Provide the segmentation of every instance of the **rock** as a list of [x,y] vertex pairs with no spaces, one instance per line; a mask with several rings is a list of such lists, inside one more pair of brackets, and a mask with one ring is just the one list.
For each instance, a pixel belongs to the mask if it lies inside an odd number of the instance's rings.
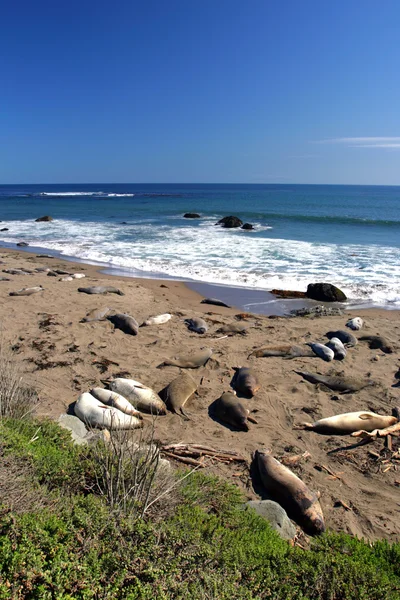
[[268,521],[273,529],[278,532],[281,537],[286,540],[293,539],[296,534],[296,529],[288,517],[285,510],[276,502],[269,500],[259,500],[247,502],[245,506],[254,509],[258,515]]
[[274,289],[270,292],[276,296],[283,298],[305,298],[307,297],[305,292],[298,291],[284,290]]
[[128,222],[124,221],[119,224],[123,225],[128,225]]
[[215,224],[220,225],[221,225],[225,228],[237,228],[243,225],[243,223],[238,217],[234,216],[228,216],[221,219]]
[[78,445],[82,445],[87,444],[87,439],[85,439],[88,433],[88,431],[83,422],[77,417],[72,415],[66,414],[61,414],[58,419],[58,423],[61,427],[70,431],[73,442]]
[[254,226],[252,224],[248,223],[244,223],[241,228],[241,229],[248,230],[254,230]]
[[306,294],[308,298],[313,299],[318,301],[333,302],[343,302],[347,300],[346,296],[340,289],[333,285],[328,283],[317,283],[313,284],[308,285]]
[[21,247],[25,247],[29,246],[29,243],[25,242],[20,242],[16,244],[16,246]]
[[7,231],[10,229],[6,228],[4,228],[0,229],[0,231],[4,232],[2,231]]
[[45,215],[45,216],[38,218],[34,221],[39,222],[48,222],[53,221],[53,218],[51,216]]
[[295,310],[290,311],[291,316],[296,317],[305,317],[309,316],[311,317],[334,316],[341,316],[344,314],[342,310],[338,308],[334,307],[327,307],[320,305],[308,308],[303,308]]
[[186,213],[182,216],[185,218],[190,218],[192,219],[197,218],[201,218],[199,214],[195,213]]

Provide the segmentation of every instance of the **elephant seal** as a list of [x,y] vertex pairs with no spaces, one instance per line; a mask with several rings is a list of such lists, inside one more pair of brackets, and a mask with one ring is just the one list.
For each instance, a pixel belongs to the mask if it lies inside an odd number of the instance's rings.
[[293,518],[302,528],[308,535],[317,535],[322,534],[325,530],[324,518],[317,494],[313,493],[300,478],[295,475],[292,471],[277,460],[271,454],[269,449],[264,451],[256,451],[255,458],[259,471],[262,483],[271,496],[278,501],[281,505],[288,513],[289,517]]
[[118,314],[107,316],[106,319],[113,323],[115,328],[120,330],[127,334],[133,335],[137,335],[138,333],[139,326],[136,320],[131,316],[126,314],[118,313]]
[[319,343],[312,343],[308,344],[314,353],[325,361],[329,362],[333,360],[335,355],[333,350],[323,344]]
[[10,268],[8,269],[3,269],[2,271],[5,273],[15,275],[23,275],[30,274],[29,271],[22,269],[14,268],[16,269]]
[[347,352],[342,342],[337,338],[331,338],[329,342],[325,346],[329,348],[334,352],[334,359],[337,360],[342,360],[346,357],[347,353]]
[[94,286],[85,288],[84,287],[78,288],[78,292],[86,293],[87,294],[97,294],[114,293],[122,296],[124,293],[118,289],[112,286]]
[[326,337],[330,339],[335,338],[339,339],[345,346],[352,347],[356,345],[357,345],[358,341],[356,337],[352,334],[343,330],[339,330],[337,331],[330,331],[326,333]]
[[91,322],[95,321],[104,320],[105,315],[110,311],[110,308],[106,307],[102,308],[100,308],[91,310],[84,318],[82,318],[80,322]]
[[234,389],[247,397],[253,397],[260,388],[260,384],[257,377],[252,369],[247,367],[236,367],[234,376],[233,376],[231,384]]
[[185,319],[184,321],[190,331],[193,331],[197,333],[202,334],[206,333],[208,329],[208,325],[207,324],[203,319],[198,317],[193,317],[195,318]]
[[325,376],[302,371],[294,371],[298,374],[311,383],[318,384],[322,384],[331,389],[340,393],[351,393],[356,392],[368,386],[377,385],[372,380],[353,378],[355,377],[335,376]]
[[147,320],[142,323],[141,327],[144,326],[149,326],[154,325],[163,324],[167,322],[171,319],[172,315],[170,313],[167,313],[163,314],[148,318]]
[[379,336],[370,335],[368,336],[363,336],[359,338],[359,341],[369,341],[369,349],[379,349],[383,351],[381,352],[388,353],[394,353],[394,348],[393,344],[383,337]]
[[372,431],[375,429],[380,429],[391,426],[397,422],[396,416],[383,416],[372,412],[364,411],[360,411],[341,414],[326,418],[321,419],[313,423],[303,423],[293,429],[301,429],[310,430],[323,435],[347,435],[359,430]]
[[255,423],[258,421],[249,416],[250,412],[240,401],[237,397],[235,391],[227,391],[222,394],[220,398],[214,402],[212,406],[214,415],[220,420],[240,430],[248,431],[249,429],[248,421]]
[[59,281],[65,282],[66,281],[73,281],[73,277],[69,275],[65,276],[64,276],[59,279]]
[[111,406],[129,415],[135,416],[140,419],[142,418],[141,413],[136,409],[133,406],[128,400],[121,395],[115,392],[101,388],[97,387],[90,390],[90,394],[100,401],[108,406]]
[[84,423],[90,427],[95,427],[111,429],[133,429],[143,427],[143,422],[134,416],[128,415],[116,408],[106,406],[89,393],[86,392],[81,394],[75,404],[74,411],[76,416]]
[[223,302],[217,299],[211,298],[206,298],[202,300],[201,303],[208,304],[225,307],[230,308],[232,307]]
[[154,390],[132,379],[121,378],[117,378],[110,382],[109,383],[109,388],[110,390],[119,394],[130,401],[137,410],[158,415],[165,415],[167,411],[165,404]]
[[229,335],[233,335],[237,334],[246,335],[247,331],[251,326],[252,325],[247,325],[243,323],[233,323],[225,325],[224,325],[217,330],[216,333],[221,333]]
[[40,286],[36,286],[36,287],[27,288],[23,288],[15,292],[11,292],[10,291],[9,296],[29,296],[35,293],[39,292],[44,291],[44,288]]
[[161,368],[165,366],[175,366],[183,368],[198,368],[205,365],[210,358],[213,352],[211,348],[206,348],[198,352],[193,354],[185,355],[184,354],[180,355],[175,359],[167,359],[156,368]]
[[346,323],[346,327],[347,327],[353,330],[360,330],[362,327],[364,322],[362,321],[364,320],[359,317],[356,317],[351,319]]
[[308,345],[301,346],[295,345],[279,344],[281,345],[273,345],[258,349],[249,354],[249,356],[262,357],[282,357],[286,358],[291,359],[299,357],[315,357],[316,355]]
[[85,274],[81,273],[74,273],[70,275],[72,278],[73,279],[78,279],[85,278],[86,276]]
[[197,390],[197,384],[189,373],[183,372],[168,385],[165,391],[165,395],[167,406],[171,411],[179,415],[183,415],[187,419],[190,417],[185,413],[183,408],[186,403]]

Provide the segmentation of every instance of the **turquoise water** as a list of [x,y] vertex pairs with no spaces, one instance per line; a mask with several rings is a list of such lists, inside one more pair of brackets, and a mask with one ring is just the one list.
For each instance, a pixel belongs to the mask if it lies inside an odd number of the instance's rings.
[[[243,185],[142,185],[134,184],[44,185],[0,186],[0,210],[1,226],[10,230],[0,233],[0,242],[12,245],[19,241],[27,241],[31,245],[89,261],[95,261],[129,270],[132,274],[163,275],[221,284],[265,289],[280,288],[304,290],[310,281],[328,281],[342,287],[352,301],[397,306],[400,302],[400,187],[369,186]],[[214,226],[218,218],[232,214],[255,225],[255,231],[229,230]],[[50,223],[36,223],[34,219],[45,214],[51,215],[55,220]],[[198,220],[183,219],[184,212],[198,212],[202,218]]]

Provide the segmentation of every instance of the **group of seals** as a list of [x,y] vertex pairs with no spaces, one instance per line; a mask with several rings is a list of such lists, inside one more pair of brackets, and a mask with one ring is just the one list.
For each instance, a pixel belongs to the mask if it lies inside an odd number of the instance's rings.
[[142,426],[142,422],[140,418],[131,414],[128,414],[113,406],[108,406],[99,400],[91,393],[85,392],[79,396],[75,404],[74,411],[76,416],[83,422],[90,427],[106,428],[111,430],[120,429],[134,429]]

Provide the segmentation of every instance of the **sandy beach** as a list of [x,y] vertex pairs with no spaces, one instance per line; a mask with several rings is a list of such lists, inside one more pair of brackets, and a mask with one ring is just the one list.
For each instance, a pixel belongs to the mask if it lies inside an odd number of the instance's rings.
[[[103,385],[102,381],[118,376],[134,378],[158,392],[179,374],[177,367],[155,368],[166,359],[179,353],[210,347],[215,352],[207,365],[190,372],[199,384],[199,394],[187,407],[192,420],[186,421],[171,413],[156,419],[156,436],[162,443],[192,442],[238,451],[249,460],[256,449],[269,447],[278,458],[310,452],[310,457],[301,460],[294,470],[314,491],[319,490],[327,527],[370,539],[385,538],[393,541],[399,537],[398,515],[400,498],[399,486],[400,469],[380,440],[359,448],[327,454],[331,450],[354,443],[355,439],[347,436],[322,436],[310,431],[294,430],[293,425],[341,413],[364,410],[390,415],[393,407],[400,406],[399,388],[394,374],[399,370],[398,351],[388,355],[379,350],[371,350],[364,341],[349,349],[345,361],[327,363],[318,358],[247,358],[252,349],[275,343],[302,343],[326,340],[325,332],[344,328],[348,317],[361,316],[365,321],[364,329],[355,335],[381,335],[399,345],[399,312],[376,309],[349,312],[341,316],[315,318],[251,315],[244,320],[250,327],[246,334],[223,338],[215,332],[224,324],[238,322],[236,316],[242,310],[201,304],[202,295],[178,281],[137,279],[100,273],[97,267],[3,248],[0,252],[1,269],[48,267],[86,275],[84,279],[60,281],[61,277],[49,277],[45,272],[22,275],[1,274],[10,281],[1,281],[1,299],[0,317],[3,343],[11,346],[16,359],[23,362],[26,380],[37,389],[40,397],[38,415],[57,419],[85,391]],[[209,405],[229,388],[234,366],[252,366],[257,373],[262,387],[253,399],[244,401],[257,421],[248,432],[236,431],[212,418],[209,413]],[[138,336],[126,335],[107,320],[90,323],[79,322],[91,309],[105,307],[134,316],[140,324],[150,316],[170,312],[173,316],[169,323],[140,328]],[[377,385],[352,394],[341,395],[304,381],[295,370],[323,374],[337,373],[374,379]],[[248,467],[214,466],[205,468],[240,485],[248,499],[265,498],[263,490],[253,482]],[[89,295],[77,291],[80,286],[113,285],[125,294]],[[183,320],[195,316],[203,316],[210,329],[203,336],[189,331]],[[43,285],[44,291],[29,296],[13,297],[8,294],[20,288]],[[398,438],[393,438],[393,450],[398,449]]]

